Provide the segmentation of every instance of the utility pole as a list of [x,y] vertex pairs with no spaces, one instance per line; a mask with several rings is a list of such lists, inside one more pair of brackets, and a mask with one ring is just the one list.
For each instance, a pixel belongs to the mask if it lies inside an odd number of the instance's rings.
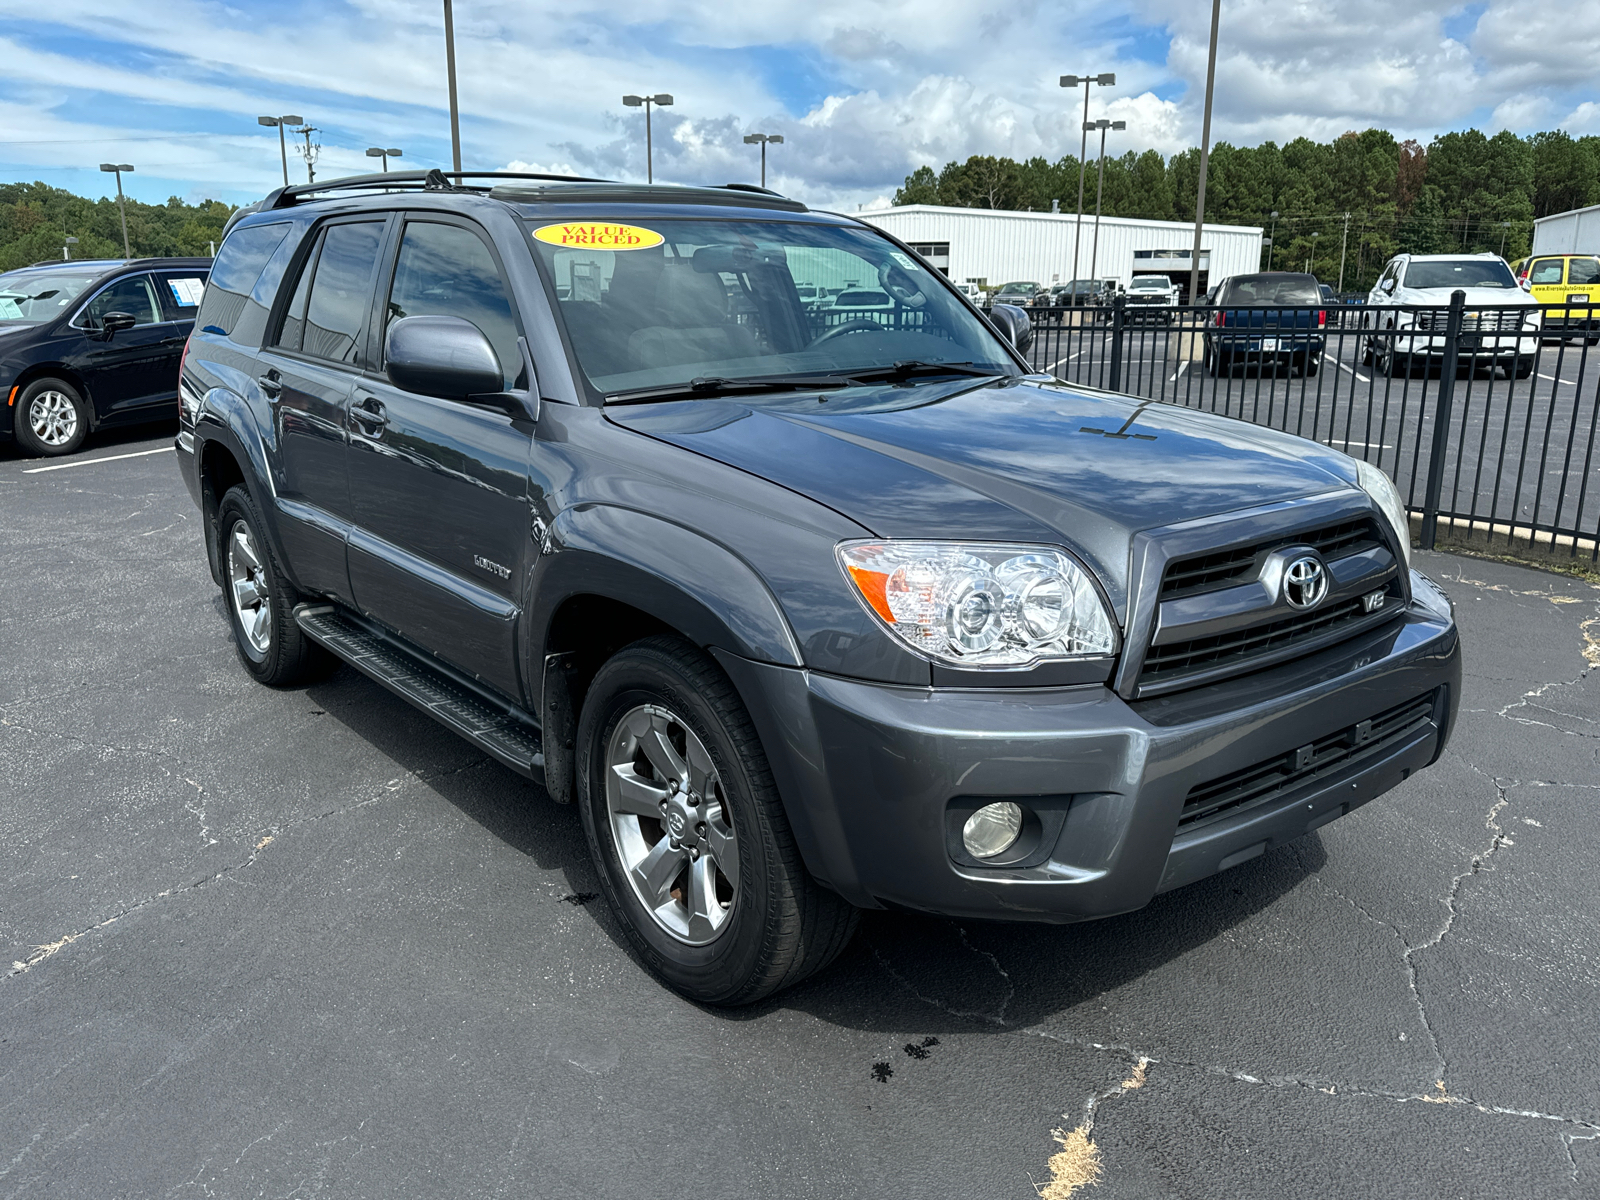
[[1352,215],[1347,210],[1343,215],[1343,231],[1341,243],[1341,254],[1337,293],[1342,294],[1345,271],[1346,251],[1348,239],[1349,223]]
[[452,149],[453,170],[458,173],[462,171],[457,90],[455,54],[453,28],[452,0],[443,0],[444,21]]
[[1267,241],[1269,252],[1267,270],[1271,271],[1276,248],[1275,235],[1275,225],[1280,213],[1275,210],[1270,212],[1271,227]]
[[308,176],[308,183],[314,183],[314,163],[321,148],[320,143],[313,145],[311,135],[320,130],[307,124],[293,131],[305,138],[305,147],[301,152],[306,161]]
[[122,234],[124,245],[125,258],[132,258],[126,223],[124,196],[121,181],[121,174],[125,172],[131,173],[135,171],[134,165],[102,163],[99,169],[103,172],[114,173],[116,177],[117,195]]
[[1221,0],[1213,0],[1206,85],[1204,101],[1203,130],[1197,194],[1197,205],[1191,264],[1189,303],[1197,303],[1208,163]]
[[[1084,89],[1084,126],[1080,142],[1080,176],[1075,233],[1072,284],[1076,283],[1078,274],[1084,199],[1089,99],[1091,85],[1115,86],[1115,73],[1102,73],[1096,76],[1062,75],[1058,84],[1065,88],[1075,88],[1081,85]],[[1074,286],[1071,299],[1077,304],[1077,292]]]
[[[1126,130],[1126,121],[1113,121],[1103,118],[1092,123],[1100,131],[1100,150],[1098,162],[1098,174],[1094,232],[1092,246],[1090,280],[1097,279],[1098,234],[1102,207],[1103,191],[1105,144],[1108,130]],[[1090,123],[1086,123],[1085,130],[1087,131]]]

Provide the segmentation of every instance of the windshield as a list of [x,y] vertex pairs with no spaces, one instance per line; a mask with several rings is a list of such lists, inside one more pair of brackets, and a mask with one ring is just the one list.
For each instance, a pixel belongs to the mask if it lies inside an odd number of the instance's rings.
[[94,282],[97,275],[64,271],[16,271],[0,275],[0,321],[46,322],[61,314]]
[[1317,282],[1308,276],[1263,276],[1238,278],[1228,281],[1218,299],[1217,304],[1244,307],[1271,305],[1316,305],[1323,301]]
[[1407,266],[1404,282],[1405,287],[1411,289],[1502,288],[1515,290],[1518,286],[1509,268],[1504,262],[1496,259],[1463,259],[1418,262],[1414,261]]
[[[724,383],[778,376],[832,376],[892,368],[901,363],[956,364],[1010,376],[1019,370],[998,338],[940,279],[880,235],[863,229],[802,222],[652,218],[646,227],[595,223],[529,224],[538,260],[554,291],[571,346],[590,384],[600,393],[613,394],[716,380]],[[835,296],[830,305],[808,305],[800,297],[798,282]]]

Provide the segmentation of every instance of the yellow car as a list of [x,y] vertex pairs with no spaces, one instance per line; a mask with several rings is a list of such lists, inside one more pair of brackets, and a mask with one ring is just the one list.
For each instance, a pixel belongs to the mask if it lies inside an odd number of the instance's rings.
[[1562,336],[1583,335],[1590,346],[1600,341],[1600,255],[1570,254],[1548,254],[1528,257],[1511,265],[1521,284],[1543,305],[1577,305],[1592,302],[1598,307],[1546,307],[1542,328],[1547,335]]

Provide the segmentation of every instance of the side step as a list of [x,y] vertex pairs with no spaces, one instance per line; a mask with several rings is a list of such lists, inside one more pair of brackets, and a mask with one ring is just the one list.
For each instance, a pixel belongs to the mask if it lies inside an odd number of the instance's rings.
[[544,778],[544,758],[539,731],[510,708],[455,675],[450,669],[426,662],[340,608],[325,604],[304,604],[294,608],[294,619],[307,636],[330,652],[462,736],[514,771],[542,783]]

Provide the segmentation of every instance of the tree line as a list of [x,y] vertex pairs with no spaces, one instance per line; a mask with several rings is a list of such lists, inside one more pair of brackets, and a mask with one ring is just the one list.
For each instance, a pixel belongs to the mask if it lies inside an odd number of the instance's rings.
[[[1206,221],[1263,226],[1275,244],[1262,258],[1278,269],[1311,270],[1327,283],[1337,281],[1343,241],[1346,290],[1366,290],[1394,253],[1497,252],[1513,260],[1529,252],[1534,218],[1600,202],[1600,138],[1555,131],[1520,137],[1506,130],[1491,136],[1474,129],[1443,134],[1425,145],[1372,128],[1321,143],[1305,138],[1250,147],[1216,144],[1208,164]],[[1078,203],[1079,159],[1068,154],[1057,161],[978,156],[934,170],[923,166],[906,178],[893,203],[1000,209],[1074,212]],[[1198,181],[1198,148],[1165,157],[1153,150],[1104,159],[1103,214],[1193,223]],[[1097,159],[1090,156],[1085,174],[1085,212],[1095,211]]]
[[[62,259],[67,237],[78,238],[70,250],[73,259],[122,258],[122,234],[116,199],[91,200],[42,183],[0,184],[0,272],[37,262]],[[161,206],[126,199],[127,229],[130,249],[135,257],[205,256],[217,240],[234,207],[211,199],[193,206],[173,197]]]

